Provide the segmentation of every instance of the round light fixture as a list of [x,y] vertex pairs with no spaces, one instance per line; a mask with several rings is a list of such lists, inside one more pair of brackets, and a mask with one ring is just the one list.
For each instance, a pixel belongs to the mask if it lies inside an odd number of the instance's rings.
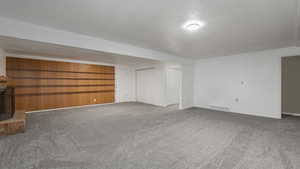
[[183,26],[183,29],[188,30],[186,31],[194,32],[200,29],[205,26],[205,22],[201,21],[193,20],[194,21],[190,21],[186,22]]

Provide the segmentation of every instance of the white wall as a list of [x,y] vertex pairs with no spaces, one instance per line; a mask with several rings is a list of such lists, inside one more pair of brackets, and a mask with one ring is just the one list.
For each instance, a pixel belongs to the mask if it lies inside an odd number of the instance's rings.
[[141,102],[155,105],[160,106],[166,106],[166,90],[165,92],[166,86],[166,70],[164,66],[165,65],[156,64],[158,65],[153,65],[141,68],[137,68],[136,73],[136,79],[137,91],[136,89],[137,95],[137,101]]
[[6,63],[5,58],[5,51],[4,50],[0,48],[0,76],[3,75],[5,76],[6,74],[6,64],[5,61]]
[[[5,55],[14,57],[25,58],[37,59],[46,60],[59,61],[66,62],[81,63],[85,64],[106,65],[115,66],[115,80],[116,84],[115,89],[115,102],[128,102],[135,101],[135,73],[135,68],[129,66],[121,65],[115,65],[104,63],[97,62],[81,61],[76,60],[64,59],[49,57],[33,56],[29,55],[25,55],[13,54],[10,53]],[[1,57],[1,52],[0,55]]]
[[281,57],[287,56],[300,55],[300,48],[294,47],[289,48],[284,48],[251,53],[247,53],[238,55],[204,59],[199,60],[195,65],[194,84],[194,105],[201,107],[214,109],[218,107],[228,109],[232,112],[276,118],[281,118]]
[[178,104],[180,103],[181,93],[181,70],[177,68],[167,68],[166,81],[166,104],[169,105],[174,104]]

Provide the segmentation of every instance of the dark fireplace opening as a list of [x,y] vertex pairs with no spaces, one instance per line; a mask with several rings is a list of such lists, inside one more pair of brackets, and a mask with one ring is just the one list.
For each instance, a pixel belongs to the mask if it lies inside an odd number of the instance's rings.
[[0,90],[0,121],[5,120],[12,118],[13,118],[15,111],[14,94],[14,88],[10,87],[1,87]]

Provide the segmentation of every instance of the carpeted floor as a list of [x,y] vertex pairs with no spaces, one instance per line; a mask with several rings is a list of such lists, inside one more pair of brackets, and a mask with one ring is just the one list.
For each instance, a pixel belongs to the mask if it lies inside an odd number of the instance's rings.
[[122,103],[120,104],[91,107],[35,113],[28,115],[27,128],[26,133],[5,137],[0,137],[0,169],[6,169],[300,169],[300,118],[287,117],[282,120],[277,120],[199,109],[177,110],[136,103]]

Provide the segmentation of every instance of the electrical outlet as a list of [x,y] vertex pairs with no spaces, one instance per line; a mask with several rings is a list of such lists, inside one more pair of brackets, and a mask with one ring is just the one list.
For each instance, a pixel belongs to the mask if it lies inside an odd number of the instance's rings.
[[236,97],[235,102],[239,102],[239,98],[237,98]]

